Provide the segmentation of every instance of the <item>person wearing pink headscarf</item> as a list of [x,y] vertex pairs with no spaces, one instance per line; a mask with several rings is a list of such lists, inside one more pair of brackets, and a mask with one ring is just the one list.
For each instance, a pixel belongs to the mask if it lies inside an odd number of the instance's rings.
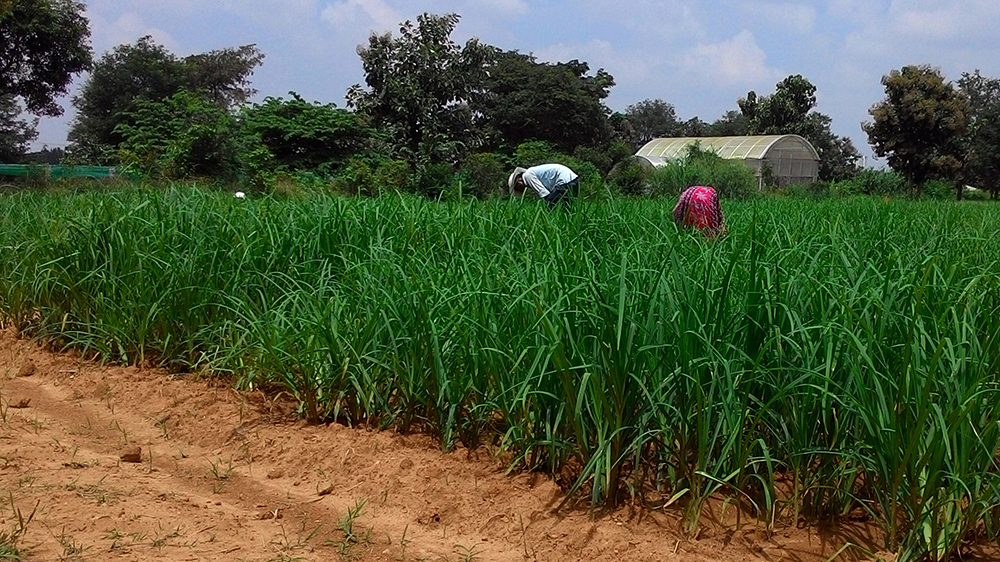
[[693,186],[686,189],[681,195],[678,202],[673,211],[673,219],[678,226],[693,227],[698,229],[709,238],[715,238],[719,236],[724,236],[727,232],[725,221],[717,193],[711,186]]

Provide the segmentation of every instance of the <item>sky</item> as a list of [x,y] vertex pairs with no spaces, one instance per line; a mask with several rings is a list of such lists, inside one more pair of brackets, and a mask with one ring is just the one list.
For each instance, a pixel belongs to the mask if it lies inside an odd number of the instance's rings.
[[[616,112],[645,99],[662,99],[673,105],[682,121],[695,116],[710,123],[729,110],[738,110],[737,100],[751,90],[767,96],[784,77],[799,73],[817,87],[817,110],[832,117],[833,133],[850,137],[870,165],[877,165],[859,124],[870,119],[867,109],[885,97],[881,77],[908,64],[928,64],[940,70],[947,80],[957,81],[963,72],[979,70],[987,76],[1000,78],[1000,0],[835,0],[821,1],[731,0],[93,0],[85,3],[95,57],[147,34],[179,56],[253,43],[267,55],[252,77],[257,102],[267,96],[287,96],[292,90],[308,100],[344,106],[344,94],[351,85],[365,82],[357,49],[373,33],[398,33],[399,24],[422,13],[456,13],[462,17],[451,39],[461,44],[473,37],[502,49],[530,53],[546,63],[576,59],[608,71],[617,81],[605,103]],[[64,146],[73,111],[68,95],[63,101],[65,116],[42,119],[34,148]],[[86,77],[76,78],[71,95]]]

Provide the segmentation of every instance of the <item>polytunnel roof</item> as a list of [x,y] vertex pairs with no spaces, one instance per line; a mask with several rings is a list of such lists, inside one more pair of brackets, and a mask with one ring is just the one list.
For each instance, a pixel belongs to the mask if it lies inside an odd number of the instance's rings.
[[819,160],[818,154],[809,142],[797,135],[762,135],[758,136],[702,137],[662,138],[653,139],[637,151],[636,156],[644,157],[654,163],[683,157],[688,146],[698,142],[703,149],[717,153],[720,157],[728,159],[764,159],[772,147],[780,143],[785,148],[791,148],[788,144],[804,152],[803,157],[807,159]]

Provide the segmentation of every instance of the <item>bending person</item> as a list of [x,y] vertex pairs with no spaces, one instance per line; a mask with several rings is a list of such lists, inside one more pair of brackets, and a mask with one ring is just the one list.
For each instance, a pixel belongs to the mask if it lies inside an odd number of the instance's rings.
[[704,186],[693,186],[686,189],[681,195],[673,211],[674,222],[679,226],[692,227],[698,229],[709,238],[726,235],[727,229],[717,193],[712,187]]
[[560,164],[543,164],[527,168],[517,167],[508,179],[508,186],[514,196],[520,197],[524,194],[526,186],[531,188],[536,194],[550,205],[554,205],[568,195],[577,196],[579,189],[579,176],[569,168]]

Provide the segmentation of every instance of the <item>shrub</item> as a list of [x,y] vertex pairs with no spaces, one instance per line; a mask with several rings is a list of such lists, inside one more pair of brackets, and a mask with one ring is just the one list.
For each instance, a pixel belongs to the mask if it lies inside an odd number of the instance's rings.
[[678,196],[685,188],[695,185],[713,186],[722,198],[746,199],[758,193],[758,181],[752,169],[740,161],[726,160],[711,152],[703,151],[696,145],[690,147],[687,156],[681,160],[669,162],[655,170],[649,178],[649,193],[654,196]]
[[493,153],[476,153],[468,156],[461,164],[459,168],[459,175],[463,185],[463,194],[472,196],[480,199],[484,199],[504,191],[506,186],[506,180],[510,171],[510,167],[503,156]]
[[627,196],[640,196],[649,194],[648,180],[653,172],[647,165],[643,165],[639,160],[633,158],[617,163],[607,176],[609,187],[619,194]]
[[357,155],[350,158],[339,171],[335,179],[335,184],[340,191],[350,194],[369,196],[373,197],[389,191],[407,191],[412,177],[411,171],[408,163],[401,160],[386,159],[369,155]]
[[868,169],[862,171],[852,179],[831,184],[831,190],[834,194],[847,196],[852,195],[875,195],[879,196],[892,195],[904,195],[908,189],[907,181],[902,176],[891,171]]
[[956,185],[954,181],[936,179],[925,182],[923,193],[925,197],[933,199],[955,199],[956,195]]

